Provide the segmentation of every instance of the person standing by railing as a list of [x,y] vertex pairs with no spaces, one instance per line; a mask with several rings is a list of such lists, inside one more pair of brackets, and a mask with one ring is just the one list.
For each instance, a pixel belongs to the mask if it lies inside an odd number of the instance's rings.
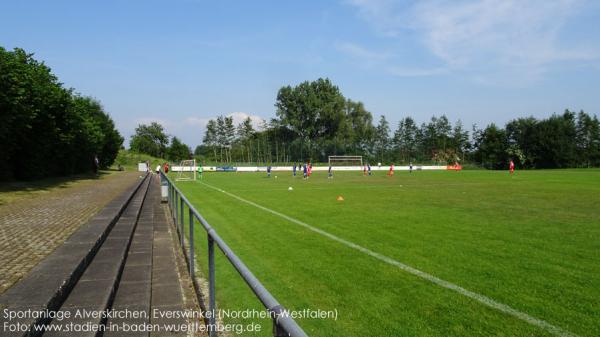
[[94,174],[98,175],[99,165],[99,160],[97,155],[94,155],[93,164]]

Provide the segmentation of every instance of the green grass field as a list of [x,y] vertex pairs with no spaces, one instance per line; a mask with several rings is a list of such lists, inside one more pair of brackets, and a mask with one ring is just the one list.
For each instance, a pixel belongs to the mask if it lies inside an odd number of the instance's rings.
[[[256,173],[207,173],[202,182],[177,182],[180,189],[279,301],[289,309],[336,310],[338,319],[299,318],[298,323],[312,336],[552,336],[550,331],[488,306],[302,226],[237,199],[219,189],[278,212],[470,291],[479,294],[571,333],[582,336],[598,336],[600,332],[600,170],[556,170],[552,171],[519,171],[514,177],[499,171],[427,172],[398,172],[391,178],[380,172],[369,178],[355,172],[336,173],[333,179],[318,171],[307,181],[283,172],[274,173],[277,179]],[[219,253],[217,261],[217,302],[221,309],[263,308],[223,256]],[[199,263],[206,273],[206,237],[201,229],[196,230]],[[261,322],[263,331],[255,335],[271,336],[270,320],[226,319],[227,322]],[[340,194],[345,201],[335,200]]]

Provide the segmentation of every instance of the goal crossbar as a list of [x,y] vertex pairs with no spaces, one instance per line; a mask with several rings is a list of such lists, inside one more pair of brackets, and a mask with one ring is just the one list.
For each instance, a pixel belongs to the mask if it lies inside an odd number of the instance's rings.
[[354,166],[359,166],[357,165],[363,166],[363,161],[362,156],[358,156],[338,155],[331,155],[333,156],[328,156],[329,165],[332,166],[335,164],[338,164]]

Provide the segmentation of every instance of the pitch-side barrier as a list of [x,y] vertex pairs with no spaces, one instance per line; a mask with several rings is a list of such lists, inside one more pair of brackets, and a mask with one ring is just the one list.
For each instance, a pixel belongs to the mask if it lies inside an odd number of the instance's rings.
[[[208,247],[207,257],[208,257],[209,312],[213,313],[209,318],[209,323],[212,327],[216,327],[215,315],[216,311],[215,268],[215,244],[221,251],[269,312],[273,320],[273,336],[278,337],[286,336],[295,337],[308,337],[302,329],[288,313],[284,307],[277,301],[226,243],[195,208],[169,178],[162,171],[160,172],[162,184],[168,186],[168,205],[178,232],[181,246],[185,253],[189,254],[188,261],[189,273],[195,281],[195,269],[194,223],[199,222],[207,233]],[[184,243],[186,236],[186,216],[184,210],[187,205],[188,241],[188,250],[186,253]],[[216,336],[216,330],[209,330],[210,337]]]

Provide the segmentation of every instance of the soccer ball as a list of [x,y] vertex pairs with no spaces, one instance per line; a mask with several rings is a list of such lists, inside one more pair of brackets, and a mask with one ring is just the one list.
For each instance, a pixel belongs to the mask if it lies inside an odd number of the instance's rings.
[[277,178],[277,176],[274,177]]
[[288,191],[292,191],[294,189],[290,186],[288,189]]

